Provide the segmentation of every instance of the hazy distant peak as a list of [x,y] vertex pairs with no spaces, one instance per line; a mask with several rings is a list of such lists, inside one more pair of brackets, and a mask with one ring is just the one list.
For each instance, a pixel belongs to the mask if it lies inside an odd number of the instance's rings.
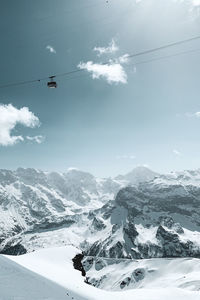
[[67,173],[70,172],[74,172],[72,171],[76,172],[77,170],[77,172],[81,170],[75,167],[70,167],[67,169]]
[[130,172],[124,175],[120,175],[115,178],[115,179],[120,180],[126,180],[130,182],[132,184],[139,184],[137,183],[153,180],[156,176],[160,175],[159,174],[153,171],[147,167],[143,166],[139,166],[135,168]]
[[69,168],[65,174],[64,173],[65,177],[72,178],[80,179],[81,178],[94,178],[94,177],[91,173],[84,171],[81,170],[77,168]]

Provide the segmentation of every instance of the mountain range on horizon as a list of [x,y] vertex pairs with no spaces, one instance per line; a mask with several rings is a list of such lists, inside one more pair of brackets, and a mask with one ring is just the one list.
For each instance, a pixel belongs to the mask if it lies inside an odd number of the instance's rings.
[[[83,266],[87,275],[87,282],[95,287],[106,288],[106,280],[113,284],[116,290],[133,288],[151,276],[148,270],[148,263],[144,269],[142,261],[134,273],[130,273],[132,260],[155,258],[165,259],[174,258],[200,258],[200,169],[192,170],[186,170],[182,172],[172,172],[168,174],[158,174],[145,167],[137,167],[127,174],[118,176],[114,178],[97,178],[90,173],[71,168],[66,173],[50,172],[44,172],[40,170],[19,168],[15,171],[7,170],[0,170],[0,253],[10,255],[20,255],[44,248],[63,247],[74,247],[84,254]],[[127,273],[121,274],[116,265],[124,260],[130,260],[130,268],[126,263]],[[112,276],[108,275],[110,267],[115,268],[119,272]]]
[[[110,239],[119,247],[119,236],[121,236],[123,248],[120,244],[120,251],[114,251],[114,256],[131,256],[131,249],[135,247],[135,240],[139,235],[148,234],[156,236],[158,227],[164,223],[169,225],[162,227],[166,230],[181,226],[187,230],[199,231],[200,225],[198,220],[200,213],[198,206],[200,199],[200,169],[180,172],[175,172],[165,175],[158,174],[145,167],[137,167],[127,174],[118,176],[114,178],[97,178],[89,173],[74,169],[70,169],[66,173],[46,172],[33,169],[27,169],[19,168],[15,171],[7,170],[0,170],[0,233],[0,253],[14,253],[18,254],[54,244],[76,243],[77,247],[87,241],[88,247],[84,247],[85,252],[98,254],[100,252],[109,257]],[[151,248],[146,256],[162,256],[162,246],[158,250],[155,245],[149,247],[156,248],[156,255]],[[140,255],[143,250],[136,249],[135,256]],[[107,235],[108,243],[102,240]],[[133,237],[128,241],[127,234]],[[95,244],[101,240],[102,243]],[[176,230],[173,234],[177,234]]]

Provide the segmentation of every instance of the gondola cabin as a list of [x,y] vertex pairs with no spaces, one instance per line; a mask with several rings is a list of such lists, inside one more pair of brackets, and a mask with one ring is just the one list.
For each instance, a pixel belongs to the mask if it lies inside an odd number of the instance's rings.
[[57,84],[56,81],[53,80],[55,76],[51,76],[50,78],[49,76],[50,80],[47,84],[48,87],[51,88],[57,88]]

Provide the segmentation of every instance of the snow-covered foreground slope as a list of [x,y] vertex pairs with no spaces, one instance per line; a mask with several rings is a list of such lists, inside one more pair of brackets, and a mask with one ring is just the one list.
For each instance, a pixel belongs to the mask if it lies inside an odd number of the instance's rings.
[[[64,299],[85,300],[122,300],[126,299],[143,300],[168,300],[170,298],[174,300],[200,300],[199,284],[200,272],[200,262],[196,259],[163,260],[161,261],[155,259],[138,261],[134,262],[128,261],[112,264],[99,271],[89,271],[96,274],[95,276],[101,275],[101,272],[109,274],[107,281],[107,285],[114,285],[118,280],[120,275],[122,278],[136,268],[141,267],[152,271],[145,279],[143,283],[130,290],[114,292],[105,291],[84,283],[84,279],[79,271],[73,269],[72,259],[78,251],[75,247],[64,247],[58,248],[45,249],[31,253],[16,257],[10,256],[0,256],[0,274],[1,278],[0,283],[0,299],[3,300],[48,300],[60,300]],[[111,274],[114,270],[116,275]],[[184,283],[180,288],[181,282]]]
[[[3,300],[44,300],[42,299],[48,300],[52,299],[67,300],[66,293],[66,289],[55,283],[25,268],[11,260],[7,258],[0,255],[0,299]],[[84,299],[83,297],[79,299]]]
[[83,265],[87,271],[88,282],[97,287],[107,290],[118,291],[130,289],[140,289],[145,288],[152,289],[160,288],[164,289],[173,288],[180,288],[192,291],[200,291],[200,259],[182,258],[173,259],[167,258],[134,260],[101,258],[85,257],[83,261]]

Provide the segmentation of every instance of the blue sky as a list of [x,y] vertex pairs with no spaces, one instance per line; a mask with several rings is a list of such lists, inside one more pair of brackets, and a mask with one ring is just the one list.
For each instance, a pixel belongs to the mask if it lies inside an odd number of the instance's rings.
[[[111,176],[127,172],[138,165],[146,165],[159,172],[167,172],[173,170],[200,168],[200,112],[200,70],[199,65],[200,51],[142,64],[137,63],[184,51],[200,49],[200,40],[181,45],[126,61],[119,60],[126,54],[131,54],[192,37],[200,34],[200,1],[196,0],[143,0],[139,1],[131,0],[106,1],[102,0],[61,0],[57,1],[47,0],[3,1],[0,14],[0,33],[1,37],[0,62],[1,69],[0,78],[1,85],[18,81],[30,80],[66,72],[80,68],[86,68],[81,73],[66,77],[57,77],[58,88],[53,90],[46,87],[46,81],[27,85],[0,89],[0,162],[0,168],[34,167],[45,170],[65,171],[70,167],[76,167],[99,176]],[[100,65],[107,60],[117,67],[107,70]],[[10,135],[19,137],[14,141],[9,141]],[[14,118],[9,109],[12,103]],[[9,136],[5,143],[5,131]],[[27,107],[25,118],[23,107]]]

